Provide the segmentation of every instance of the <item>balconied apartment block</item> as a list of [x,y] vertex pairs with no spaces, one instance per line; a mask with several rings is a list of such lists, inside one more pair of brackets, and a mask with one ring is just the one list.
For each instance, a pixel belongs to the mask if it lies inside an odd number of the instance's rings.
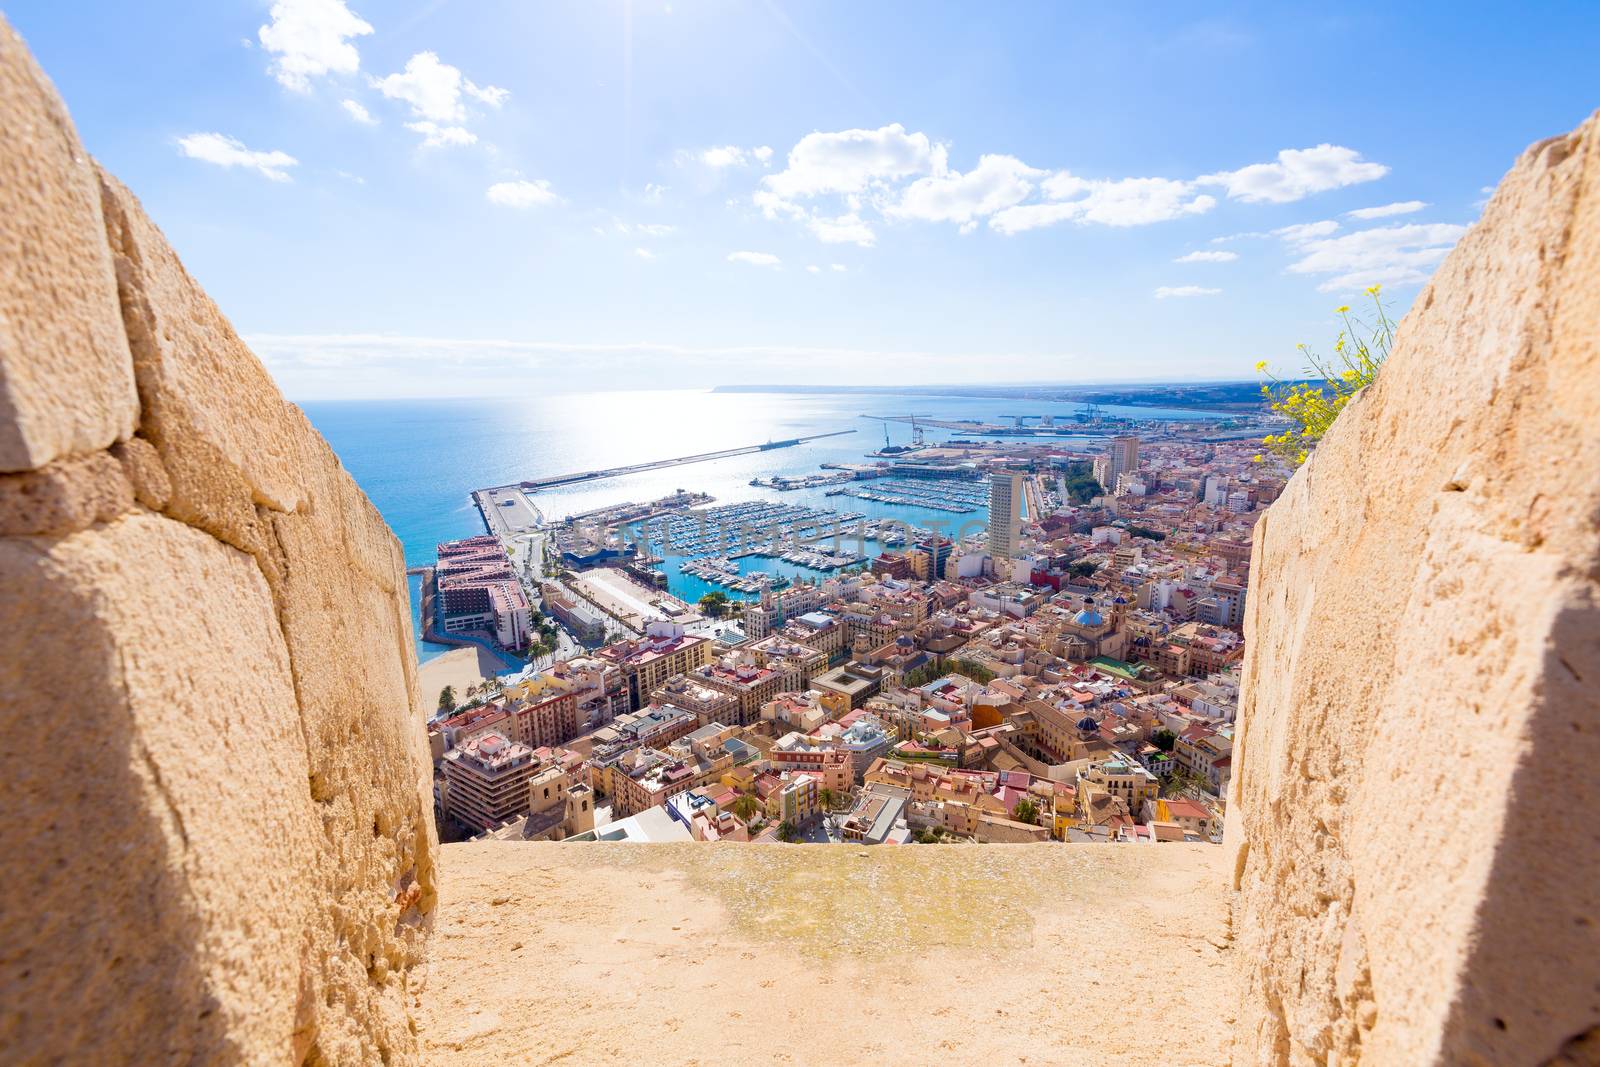
[[630,710],[639,708],[656,688],[674,676],[683,675],[711,661],[712,644],[710,638],[684,633],[681,627],[669,624],[652,624],[652,632],[642,639],[628,640],[605,646],[595,652],[595,657],[618,668],[624,678],[628,693]]
[[528,811],[529,801],[528,783],[535,769],[534,752],[528,745],[513,741],[501,734],[490,732],[473,737],[445,754],[441,766],[447,785],[443,806],[447,816],[468,827],[487,830]]
[[792,669],[783,673],[761,663],[757,656],[747,652],[739,652],[700,666],[686,674],[690,681],[727,694],[735,699],[736,705],[732,712],[734,724],[743,726],[759,720],[762,706],[776,697],[778,693],[793,687],[785,682],[799,682]]
[[562,744],[576,735],[579,729],[578,704],[580,690],[574,679],[546,670],[504,690],[503,700],[510,716],[512,739],[535,748]]
[[724,689],[713,687],[686,675],[671,678],[650,693],[651,704],[669,705],[691,713],[701,726],[715,722],[737,723],[739,700],[737,695]]

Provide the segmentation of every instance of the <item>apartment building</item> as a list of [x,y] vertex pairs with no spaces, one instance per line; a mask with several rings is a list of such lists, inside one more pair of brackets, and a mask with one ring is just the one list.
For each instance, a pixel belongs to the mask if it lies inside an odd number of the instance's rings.
[[849,751],[826,744],[819,744],[795,731],[782,736],[767,754],[771,768],[781,773],[787,771],[811,773],[817,776],[823,788],[838,794],[848,792],[854,782]]
[[[786,637],[792,623],[781,632],[754,643],[741,651],[747,651],[762,665],[780,675],[782,690],[799,691],[807,688],[812,678],[828,669],[829,654],[819,648],[798,643]],[[842,628],[835,626],[840,638],[842,643]]]
[[715,722],[734,723],[737,719],[739,702],[737,696],[722,689],[713,687],[689,676],[677,676],[666,681],[651,692],[650,699],[653,704],[670,705],[691,713],[701,726]]
[[528,783],[535,770],[534,752],[529,746],[511,740],[502,734],[491,732],[473,737],[445,753],[440,765],[446,784],[443,797],[446,815],[463,825],[474,829],[487,830],[528,811],[529,802]]
[[828,664],[836,662],[846,652],[847,636],[845,627],[833,615],[818,611],[804,612],[788,620],[778,631],[781,636],[795,643],[819,650],[826,655]]
[[509,730],[512,739],[534,748],[559,745],[576,736],[579,730],[578,693],[575,682],[551,672],[540,672],[505,690],[502,696],[510,719]]
[[770,635],[786,620],[821,607],[828,599],[821,586],[801,584],[779,593],[766,593],[758,601],[745,607],[743,615],[743,632],[752,639],[760,639]]
[[819,780],[809,774],[779,773],[769,771],[757,776],[754,785],[755,795],[761,802],[768,821],[799,826],[815,818],[821,812]]
[[853,782],[860,784],[872,763],[891,749],[893,740],[880,721],[871,715],[863,715],[832,740],[832,744],[848,754]]
[[1094,763],[1079,770],[1077,787],[1079,793],[1102,791],[1121,800],[1127,813],[1139,811],[1145,801],[1157,796],[1159,784],[1157,777],[1146,768],[1135,761],[1118,757]]
[[1020,540],[1021,512],[1023,492],[1023,475],[1009,471],[996,471],[990,475],[990,493],[988,519],[988,547],[995,564],[996,574],[1001,573],[1002,567],[1017,555]]
[[741,653],[725,657],[722,661],[705,664],[687,673],[690,680],[733,696],[737,703],[732,722],[741,726],[759,721],[762,706],[787,688],[784,676],[768,667],[760,665],[752,655]]
[[712,647],[710,638],[685,634],[681,627],[670,624],[651,624],[654,632],[639,640],[627,640],[603,647],[595,652],[595,657],[618,668],[626,684],[630,710],[640,708],[653,690],[675,675],[685,674],[710,662]]

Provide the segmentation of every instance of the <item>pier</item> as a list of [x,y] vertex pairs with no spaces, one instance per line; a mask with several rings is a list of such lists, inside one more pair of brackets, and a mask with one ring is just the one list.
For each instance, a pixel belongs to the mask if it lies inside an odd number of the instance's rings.
[[517,486],[524,490],[535,491],[574,483],[613,478],[653,470],[791,447],[820,439],[858,432],[850,429],[742,447],[610,468],[585,471],[539,479],[523,480]]

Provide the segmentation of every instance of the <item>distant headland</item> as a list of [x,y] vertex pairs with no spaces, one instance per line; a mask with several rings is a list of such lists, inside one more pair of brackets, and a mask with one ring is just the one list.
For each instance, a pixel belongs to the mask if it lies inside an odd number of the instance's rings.
[[1253,380],[1232,381],[1074,385],[1045,383],[1004,385],[980,385],[868,386],[793,384],[719,385],[711,391],[721,393],[768,393],[929,396],[1027,400],[1112,405],[1167,407],[1188,407],[1213,410],[1256,411],[1262,409],[1261,383]]

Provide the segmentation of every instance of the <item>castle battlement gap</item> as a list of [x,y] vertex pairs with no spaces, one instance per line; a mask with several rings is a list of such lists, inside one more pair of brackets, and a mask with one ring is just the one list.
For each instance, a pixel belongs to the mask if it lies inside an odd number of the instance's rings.
[[0,1057],[11,1063],[497,1064],[518,1062],[1200,1064],[1534,1065],[1600,1063],[1600,774],[1600,116],[1528,150],[1407,315],[1379,382],[1352,404],[1255,530],[1243,698],[1224,848],[1182,844],[921,846],[437,843],[402,553],[377,511],[181,264],[134,196],[86,154],[63,104],[10,26],[0,20],[0,725],[13,742],[0,844],[7,894],[0,920]]

